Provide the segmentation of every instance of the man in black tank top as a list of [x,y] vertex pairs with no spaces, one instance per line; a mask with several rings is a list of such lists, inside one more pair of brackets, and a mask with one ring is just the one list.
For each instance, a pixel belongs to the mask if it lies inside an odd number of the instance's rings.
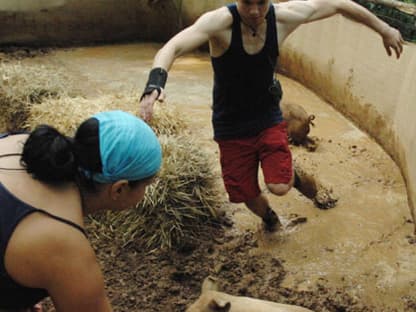
[[314,190],[307,192],[299,178],[293,172],[291,155],[287,142],[286,125],[280,110],[279,103],[282,94],[279,83],[273,79],[280,47],[287,37],[301,24],[323,19],[338,14],[342,14],[357,22],[362,23],[381,35],[386,52],[391,55],[393,49],[398,59],[402,52],[404,42],[399,31],[391,27],[364,8],[349,0],[306,0],[292,1],[273,4],[271,0],[237,0],[236,3],[203,14],[194,24],[180,32],[165,44],[156,56],[140,102],[141,115],[146,120],[151,120],[154,102],[164,97],[163,89],[167,79],[167,72],[176,58],[208,42],[214,74],[213,101],[213,112],[212,119],[215,139],[219,145],[223,178],[231,202],[243,202],[250,210],[263,219],[265,228],[272,231],[278,229],[279,219],[269,205],[267,198],[261,193],[258,183],[258,168],[261,164],[267,188],[275,195],[285,195],[293,185],[309,198],[314,196]]

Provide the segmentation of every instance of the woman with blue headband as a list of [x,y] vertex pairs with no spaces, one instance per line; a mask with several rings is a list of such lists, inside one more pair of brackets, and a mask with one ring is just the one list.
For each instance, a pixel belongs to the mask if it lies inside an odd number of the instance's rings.
[[111,111],[96,114],[82,123],[73,138],[66,137],[52,127],[41,125],[29,134],[3,135],[0,144],[0,311],[34,311],[34,305],[45,297],[50,296],[57,311],[102,312],[112,310],[104,289],[104,280],[93,250],[85,234],[83,218],[86,214],[107,210],[122,210],[134,206],[143,199],[146,188],[160,169],[162,156],[160,144],[156,136],[149,126],[137,117],[121,111]]

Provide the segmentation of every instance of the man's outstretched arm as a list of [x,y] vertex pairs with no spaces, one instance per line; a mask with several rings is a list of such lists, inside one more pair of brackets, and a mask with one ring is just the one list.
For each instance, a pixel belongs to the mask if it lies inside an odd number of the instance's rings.
[[176,58],[189,52],[208,42],[211,36],[227,27],[227,17],[224,15],[229,13],[221,8],[204,14],[192,25],[180,32],[168,41],[157,53],[154,59],[152,69],[150,72],[148,81],[140,101],[140,114],[144,120],[149,121],[152,117],[154,102],[158,99],[163,101],[164,95],[163,91],[167,78],[167,74]]
[[386,23],[365,8],[350,0],[308,0],[306,1],[291,1],[278,4],[277,17],[278,23],[280,23],[282,28],[282,41],[295,29],[300,25],[311,22],[327,18],[337,14],[341,14],[351,19],[356,22],[363,24],[367,26],[382,36],[384,46],[389,57],[394,49],[397,58],[399,58],[403,50],[404,41],[399,31]]

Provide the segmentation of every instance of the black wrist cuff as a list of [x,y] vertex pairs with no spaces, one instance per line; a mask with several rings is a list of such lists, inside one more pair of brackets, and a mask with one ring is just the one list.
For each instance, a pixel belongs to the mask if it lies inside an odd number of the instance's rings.
[[144,91],[141,97],[141,99],[146,95],[150,94],[155,90],[159,91],[158,92],[158,97],[160,94],[163,87],[164,89],[167,79],[167,71],[162,68],[158,67],[159,68],[154,68],[150,71],[148,80],[145,87]]

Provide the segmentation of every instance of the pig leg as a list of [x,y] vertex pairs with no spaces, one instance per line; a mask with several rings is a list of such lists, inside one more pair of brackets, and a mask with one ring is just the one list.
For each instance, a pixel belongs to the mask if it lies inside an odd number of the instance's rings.
[[311,152],[313,152],[317,149],[318,145],[318,139],[315,137],[307,137],[305,142],[304,144],[307,150]]

